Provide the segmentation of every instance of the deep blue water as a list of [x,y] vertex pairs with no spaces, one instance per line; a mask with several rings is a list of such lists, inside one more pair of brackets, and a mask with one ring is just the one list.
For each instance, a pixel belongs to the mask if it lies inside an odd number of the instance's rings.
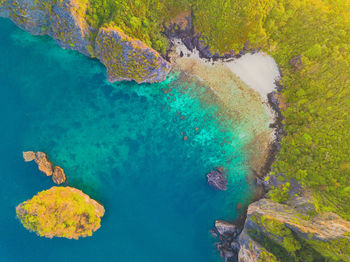
[[[27,261],[63,261],[178,262],[211,262],[220,260],[208,231],[213,227],[215,219],[234,220],[238,215],[236,208],[237,203],[248,203],[252,188],[244,181],[248,171],[243,139],[234,126],[239,124],[228,120],[211,100],[205,88],[177,73],[172,73],[166,81],[160,84],[147,84],[123,83],[109,84],[106,80],[104,67],[97,62],[75,52],[61,49],[49,37],[33,36],[17,28],[8,20],[0,19],[0,118],[0,166],[1,200],[0,223],[0,261],[8,262]],[[69,185],[80,189],[102,203],[106,210],[101,227],[92,237],[76,240],[39,238],[35,233],[25,230],[16,218],[15,207],[40,191],[54,186],[53,181],[38,171],[35,163],[24,163],[21,152],[26,150],[45,151],[54,163],[63,167],[68,177]],[[229,189],[225,192],[214,191],[206,183],[205,174],[217,166],[224,166],[229,176]]]

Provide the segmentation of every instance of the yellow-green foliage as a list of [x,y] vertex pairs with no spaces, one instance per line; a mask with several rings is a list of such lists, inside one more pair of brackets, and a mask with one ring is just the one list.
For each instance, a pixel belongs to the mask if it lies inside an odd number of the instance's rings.
[[277,262],[279,261],[272,253],[268,252],[265,248],[261,248],[261,250],[259,256],[259,262]]
[[87,12],[87,16],[89,24],[96,28],[108,25],[115,25],[122,29],[127,35],[140,40],[164,54],[168,46],[168,43],[164,35],[161,34],[163,27],[163,22],[180,12],[187,6],[187,0],[181,0],[171,1],[165,0],[90,0],[90,6]]
[[50,189],[39,193],[31,199],[22,203],[17,208],[17,215],[21,222],[28,230],[35,231],[39,236],[54,237],[78,238],[80,236],[91,236],[93,231],[95,231],[100,227],[101,215],[96,213],[95,208],[91,203],[86,202],[84,196],[66,187],[54,187]]
[[306,237],[301,238],[282,223],[269,216],[255,215],[250,218],[262,231],[262,232],[255,230],[248,230],[249,235],[265,248],[268,252],[273,253],[276,257],[282,261],[323,261],[329,259],[325,261],[350,261],[350,244],[349,239],[345,237],[328,241],[315,240],[311,233]]
[[288,228],[282,223],[268,217],[264,216],[257,216],[255,221],[264,231],[268,233],[270,239],[274,241],[284,248],[286,251],[292,254],[296,251],[300,249],[301,247],[300,243],[294,238],[292,231]]
[[281,203],[285,203],[288,201],[289,197],[290,183],[288,182],[278,187],[273,187],[268,193],[267,197],[272,200]]
[[335,261],[350,261],[350,243],[349,239],[345,238],[339,238],[341,239],[336,239],[329,242],[325,242],[316,240],[307,240],[306,243],[307,243],[311,246],[317,251],[322,254],[329,259]]

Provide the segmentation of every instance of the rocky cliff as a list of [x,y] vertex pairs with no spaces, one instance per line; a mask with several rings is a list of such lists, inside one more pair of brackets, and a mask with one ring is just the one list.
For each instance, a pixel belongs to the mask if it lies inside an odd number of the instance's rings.
[[239,262],[273,261],[350,261],[350,222],[344,220],[334,213],[316,213],[310,206],[310,199],[306,197],[296,197],[286,204],[282,204],[268,199],[262,199],[251,204],[248,209],[247,216],[244,228],[239,237],[239,242],[240,246],[239,257]]
[[89,2],[82,0],[62,0],[58,1],[42,0],[0,0],[0,16],[7,17],[11,19],[16,25],[32,34],[38,35],[42,35],[46,34],[54,38],[57,44],[63,48],[76,50],[85,55],[99,59],[106,67],[109,81],[134,80],[139,83],[148,82],[160,82],[164,80],[171,68],[170,64],[160,56],[158,52],[148,46],[140,41],[127,36],[119,28],[110,26],[99,28],[94,28],[89,25],[86,19],[86,13]]

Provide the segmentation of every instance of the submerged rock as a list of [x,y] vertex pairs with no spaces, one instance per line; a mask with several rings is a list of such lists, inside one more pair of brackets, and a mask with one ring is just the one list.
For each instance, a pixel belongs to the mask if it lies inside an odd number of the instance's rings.
[[16,208],[17,217],[19,218],[24,227],[31,231],[35,232],[40,236],[49,238],[58,237],[62,237],[72,239],[77,239],[81,237],[91,236],[93,232],[94,232],[100,228],[100,223],[105,211],[104,207],[96,201],[92,199],[81,191],[77,189],[69,187],[53,187],[50,189],[39,193],[31,199],[19,204]]
[[60,184],[66,181],[66,177],[64,171],[61,167],[57,166],[55,166],[54,169],[52,179],[54,183],[59,184]]
[[223,173],[222,169],[218,168],[207,174],[207,181],[210,186],[217,190],[227,190],[227,180]]

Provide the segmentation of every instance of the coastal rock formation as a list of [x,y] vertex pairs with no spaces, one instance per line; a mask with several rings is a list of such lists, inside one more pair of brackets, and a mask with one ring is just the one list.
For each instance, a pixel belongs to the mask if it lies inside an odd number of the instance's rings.
[[226,262],[227,261],[236,261],[238,256],[239,246],[239,244],[237,240],[237,237],[240,231],[240,229],[235,225],[226,221],[221,220],[217,220],[215,223],[215,228],[210,231],[211,235],[215,238],[219,237],[219,242],[216,242],[215,245],[220,254],[220,256],[224,258]]
[[[268,199],[262,199],[250,205],[248,209],[245,225],[243,230],[239,237],[239,243],[241,247],[239,253],[239,261],[276,261],[276,259],[283,261],[283,256],[294,256],[302,257],[306,255],[313,261],[322,261],[326,259],[333,259],[346,261],[350,261],[350,222],[344,220],[334,213],[322,213],[318,214],[311,209],[309,200],[299,197],[293,200],[293,205],[281,204]],[[272,252],[277,250],[279,252]]]
[[34,152],[32,151],[26,151],[28,152],[23,152],[23,157],[26,162],[29,162],[35,160],[36,156]]
[[28,162],[34,160],[38,166],[38,169],[45,174],[45,175],[50,176],[53,174],[53,166],[46,153],[40,152],[26,151],[28,152],[23,152],[23,156],[25,161]]
[[55,166],[54,169],[52,178],[53,182],[57,184],[61,184],[65,182],[66,181],[66,177],[64,171],[61,167],[57,166]]
[[35,232],[40,236],[49,238],[58,237],[62,237],[72,239],[77,239],[81,237],[91,236],[93,232],[100,228],[100,223],[105,211],[104,207],[96,201],[92,199],[81,191],[77,189],[69,187],[53,187],[50,189],[39,193],[31,199],[19,204],[16,208],[17,217],[19,218],[24,227],[31,231]]
[[217,231],[220,235],[236,235],[238,230],[237,231],[237,227],[235,225],[225,221],[221,220],[216,220],[215,225],[215,227]]
[[23,157],[26,162],[32,161],[34,160],[38,166],[38,169],[46,175],[49,176],[53,175],[52,178],[53,182],[57,184],[60,184],[66,181],[66,177],[64,171],[61,167],[57,166],[53,167],[52,163],[49,159],[46,153],[42,152],[38,152],[28,151],[27,152],[23,152]]
[[207,174],[207,181],[210,186],[217,190],[227,190],[227,180],[222,169],[218,168],[216,168],[216,169]]
[[[11,19],[17,26],[35,35],[42,35],[46,34],[54,38],[57,44],[63,48],[76,50],[85,55],[91,57],[96,57],[106,66],[108,79],[112,82],[126,80],[134,80],[139,83],[148,82],[160,82],[164,80],[171,68],[169,63],[161,57],[159,53],[142,42],[131,38],[124,34],[120,29],[108,27],[104,28],[94,28],[89,25],[86,18],[89,1],[72,0],[50,1],[46,0],[42,1],[32,0],[6,0],[0,2],[0,16],[7,17]],[[98,33],[98,37],[94,36]]]
[[48,176],[51,176],[53,172],[53,166],[51,162],[48,158],[47,154],[42,152],[36,152],[35,154],[35,158],[34,160],[38,166],[38,169],[42,172]]
[[108,78],[110,82],[126,80],[134,80],[139,83],[148,82],[159,82],[163,80],[170,70],[170,64],[163,59],[156,51],[150,48],[141,41],[133,39],[126,35],[119,29],[116,27],[104,27],[100,29],[96,39],[96,54],[102,62],[102,63],[106,65]]

